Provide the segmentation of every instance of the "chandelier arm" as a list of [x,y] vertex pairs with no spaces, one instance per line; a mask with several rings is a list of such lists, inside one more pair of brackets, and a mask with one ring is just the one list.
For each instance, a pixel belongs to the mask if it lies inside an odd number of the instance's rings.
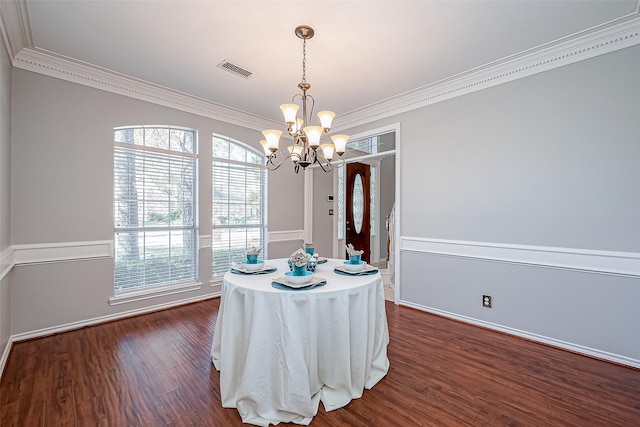
[[326,159],[325,158],[327,168],[322,164],[324,163],[319,161],[317,162],[323,171],[323,172],[327,173],[331,171],[332,170],[332,166],[330,162],[326,161]]
[[295,156],[299,158],[300,157],[296,154],[290,153],[284,157],[277,163],[276,163],[272,160],[277,157],[276,156],[275,152],[273,155],[268,158],[265,164],[270,171],[274,171],[280,168],[285,162],[287,160]]
[[[321,169],[326,173],[330,172],[332,168],[331,163],[327,159],[320,155],[319,151],[314,150],[313,152],[314,164],[318,164]],[[326,168],[325,166],[326,163]]]

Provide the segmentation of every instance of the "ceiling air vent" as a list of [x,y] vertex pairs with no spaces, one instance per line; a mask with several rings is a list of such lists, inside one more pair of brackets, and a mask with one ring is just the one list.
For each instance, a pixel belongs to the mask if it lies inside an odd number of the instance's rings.
[[253,72],[252,72],[232,63],[225,59],[216,66],[220,68],[247,79],[253,75]]

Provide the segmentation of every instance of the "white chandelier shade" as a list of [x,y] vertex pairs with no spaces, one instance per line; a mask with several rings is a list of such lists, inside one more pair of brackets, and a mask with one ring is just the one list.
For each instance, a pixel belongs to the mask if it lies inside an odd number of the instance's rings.
[[[335,155],[340,156],[345,153],[348,135],[334,135],[328,142],[328,133],[330,132],[335,113],[331,111],[321,111],[317,113],[320,124],[316,125],[311,123],[315,101],[313,97],[307,93],[311,86],[306,80],[306,40],[312,38],[315,31],[310,27],[302,25],[296,28],[295,34],[303,40],[303,67],[302,82],[297,85],[302,92],[293,96],[292,102],[280,105],[288,135],[292,138],[293,144],[288,146],[283,159],[277,159],[279,148],[279,141],[283,131],[271,129],[262,132],[265,138],[260,141],[267,159],[266,166],[271,170],[277,170],[287,159],[291,159],[296,173],[302,168],[317,164],[325,172],[330,172]],[[301,117],[297,116],[301,111]],[[301,105],[297,104],[297,100]]]

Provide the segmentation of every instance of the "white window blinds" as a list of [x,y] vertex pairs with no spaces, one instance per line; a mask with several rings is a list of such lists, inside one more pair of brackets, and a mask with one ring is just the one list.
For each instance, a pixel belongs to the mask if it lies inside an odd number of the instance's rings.
[[242,144],[223,137],[213,136],[212,194],[212,274],[213,278],[223,275],[230,267],[232,262],[238,262],[244,259],[247,248],[254,246],[263,248],[260,256],[266,258],[267,171],[263,166],[263,156],[258,152]]
[[115,292],[138,290],[160,285],[195,281],[197,274],[196,174],[195,132],[190,130],[154,127],[116,128],[114,147]]

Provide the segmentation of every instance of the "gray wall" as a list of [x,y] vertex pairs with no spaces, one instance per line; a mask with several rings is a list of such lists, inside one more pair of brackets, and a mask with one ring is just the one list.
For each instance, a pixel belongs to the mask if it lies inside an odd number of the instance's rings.
[[333,251],[333,216],[329,215],[329,210],[334,208],[334,202],[327,202],[327,195],[333,195],[333,181],[335,172],[327,173],[323,172],[320,168],[314,168],[313,189],[313,238],[316,252],[325,257],[332,257]]
[[[304,174],[295,174],[292,167],[286,164],[277,170],[269,172],[269,186],[268,195],[269,199],[268,218],[269,232],[286,231],[299,231],[304,229],[304,218],[303,214],[304,206]],[[268,246],[268,257],[272,259],[288,257],[297,249],[301,247],[303,242],[301,238],[292,240],[270,242]]]
[[[634,46],[435,104],[344,132],[353,133],[401,122],[401,177],[400,235],[406,247],[401,250],[400,299],[406,304],[585,352],[640,365],[640,309],[640,283],[637,260],[634,274],[624,275],[538,262],[539,255],[564,256],[564,250],[582,258],[584,250],[594,265],[611,259],[598,251],[628,252],[637,259],[640,249],[640,128],[637,124],[640,113],[640,46]],[[483,293],[493,295],[493,308],[487,309],[480,306]],[[439,240],[453,241],[451,254],[441,249]],[[521,257],[523,252],[532,262],[509,262],[504,259]],[[473,256],[464,255],[465,250],[476,251]],[[503,252],[496,258],[493,249]],[[521,245],[524,250],[507,245]]]
[[[199,218],[201,235],[211,235],[211,163],[207,160],[211,149],[211,134],[216,133],[259,147],[260,133],[256,131],[29,72],[17,69],[13,72],[12,135],[12,197],[11,201],[13,245],[113,240],[112,196],[113,168],[113,128],[117,126],[146,124],[177,125],[197,129],[199,133],[199,150],[204,160],[199,161]],[[208,285],[211,274],[211,249],[201,249],[200,254],[200,281],[204,283],[201,290],[115,306],[109,305],[108,298],[113,295],[113,258],[53,263],[20,265],[13,268],[11,300],[12,334],[19,334],[150,307],[186,298],[202,297],[218,289]],[[303,229],[302,202],[291,201],[289,193],[302,194],[302,179],[291,179],[292,171],[281,170],[269,174],[269,231]],[[288,256],[290,252],[279,250],[285,243],[269,248],[269,257]]]
[[9,307],[10,297],[10,273],[2,279],[1,275],[7,267],[3,258],[11,246],[11,206],[10,202],[11,184],[11,113],[10,109],[11,103],[11,63],[4,43],[0,43],[3,47],[0,47],[0,358],[6,346],[10,335],[10,311]]
[[402,213],[403,235],[558,247],[640,252],[640,193],[634,184],[640,183],[640,127],[636,125],[640,110],[640,85],[636,83],[640,68],[640,47],[633,47],[442,102],[406,115],[402,120],[403,142],[402,198],[407,202]]

